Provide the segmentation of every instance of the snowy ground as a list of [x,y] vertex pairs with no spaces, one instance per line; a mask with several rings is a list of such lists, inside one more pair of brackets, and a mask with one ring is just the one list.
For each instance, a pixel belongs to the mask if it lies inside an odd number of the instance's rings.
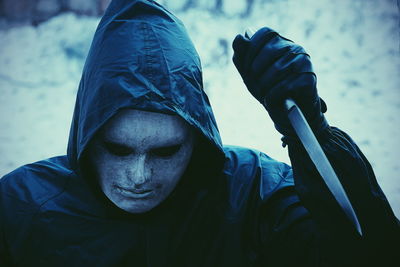
[[[256,29],[267,25],[300,44],[310,53],[318,76],[320,94],[328,104],[328,117],[330,124],[342,128],[352,136],[372,163],[379,181],[396,213],[400,217],[399,149],[400,141],[400,93],[399,12],[395,0],[355,0],[321,1],[269,0],[260,2],[250,17],[244,18],[237,15],[243,8],[238,0],[224,7],[227,14],[218,16],[204,10],[194,9],[184,13],[176,12],[186,25],[203,60],[205,85],[214,109],[224,143],[253,147],[266,152],[276,159],[288,162],[287,151],[281,147],[280,136],[276,132],[267,114],[245,89],[231,61],[231,42],[237,33],[242,33],[247,26]],[[29,26],[0,30],[0,125],[0,176],[23,164],[65,153],[75,96],[83,63],[98,19],[64,14],[34,28]],[[175,1],[166,0],[170,7],[176,10]]]

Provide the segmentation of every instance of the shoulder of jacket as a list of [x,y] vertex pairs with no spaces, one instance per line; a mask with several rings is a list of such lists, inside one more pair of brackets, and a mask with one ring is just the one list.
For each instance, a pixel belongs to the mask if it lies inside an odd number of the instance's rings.
[[248,176],[250,170],[255,175],[253,172],[257,171],[258,168],[262,168],[263,172],[267,171],[271,175],[276,175],[285,177],[291,172],[292,168],[288,165],[286,163],[280,162],[272,158],[265,153],[255,149],[229,145],[230,146],[224,146],[225,160],[224,173],[230,175],[234,175],[235,172],[239,172],[245,169]]
[[6,197],[10,201],[12,200],[38,207],[48,200],[61,193],[65,189],[68,179],[73,172],[69,167],[68,161],[66,156],[59,156],[24,165],[7,174],[0,179],[0,197],[4,202]]
[[257,167],[260,160],[260,151],[253,149],[237,146],[229,145],[223,147],[225,155],[225,163],[224,170],[225,174],[234,176],[235,172],[243,170],[244,166],[248,172],[252,167]]
[[292,167],[282,162],[275,160],[263,152],[255,149],[246,148],[238,146],[224,146],[224,150],[226,157],[224,169],[224,174],[229,176],[228,183],[232,184],[240,184],[241,186],[245,184],[251,185],[255,182],[259,182],[259,193],[262,200],[266,200],[271,197],[273,193],[283,188],[294,185]]

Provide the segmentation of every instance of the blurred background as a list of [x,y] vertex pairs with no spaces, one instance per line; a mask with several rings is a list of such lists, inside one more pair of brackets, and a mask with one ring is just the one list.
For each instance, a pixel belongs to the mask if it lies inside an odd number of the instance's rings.
[[[264,151],[275,159],[289,163],[286,149],[281,146],[280,136],[275,130],[266,112],[247,91],[233,65],[231,43],[235,36],[249,27],[255,30],[264,26],[270,27],[303,46],[311,56],[318,79],[318,91],[328,104],[327,118],[331,124],[344,130],[353,137],[372,164],[379,182],[399,218],[400,216],[400,45],[399,3],[395,0],[235,0],[160,0],[159,2],[175,13],[185,24],[202,59],[205,87],[211,101],[224,143],[250,147]],[[21,165],[57,155],[65,154],[75,98],[82,69],[93,35],[100,18],[110,1],[106,0],[0,0],[0,177]]]

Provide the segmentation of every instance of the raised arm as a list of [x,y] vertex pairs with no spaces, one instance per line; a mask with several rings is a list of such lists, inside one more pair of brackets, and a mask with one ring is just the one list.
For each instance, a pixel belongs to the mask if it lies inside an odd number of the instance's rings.
[[[327,110],[325,102],[319,98],[316,87],[316,78],[309,56],[302,47],[281,36],[274,29],[262,28],[250,38],[238,35],[233,42],[234,54],[233,61],[251,94],[265,107],[279,132],[284,136],[283,140],[289,146],[289,154],[294,172],[295,192],[285,192],[276,197],[277,206],[296,195],[301,199],[297,201],[308,210],[310,216],[292,216],[293,220],[285,228],[286,234],[280,235],[281,241],[290,248],[294,243],[296,247],[310,248],[305,252],[330,258],[335,262],[360,263],[361,259],[368,263],[374,261],[380,263],[386,260],[394,259],[394,244],[400,245],[400,230],[398,221],[377,182],[372,169],[368,161],[351,138],[341,130],[329,126],[323,114]],[[363,231],[363,237],[359,236],[326,186],[299,140],[287,117],[283,101],[291,97],[300,107],[340,180],[353,206]],[[292,203],[285,216],[290,219],[293,208]]]

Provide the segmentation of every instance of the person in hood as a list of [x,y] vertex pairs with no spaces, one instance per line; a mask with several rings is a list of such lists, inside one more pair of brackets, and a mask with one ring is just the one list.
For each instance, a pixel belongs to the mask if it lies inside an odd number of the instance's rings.
[[[262,152],[246,148],[223,145],[208,99],[204,91],[199,57],[182,23],[172,14],[153,0],[114,0],[99,23],[85,65],[77,96],[66,155],[51,158],[23,166],[4,176],[0,181],[0,266],[346,266],[376,264],[380,266],[395,259],[395,247],[392,242],[399,242],[399,223],[378,184],[370,165],[357,146],[346,133],[328,124],[324,116],[326,105],[318,96],[310,59],[304,49],[269,28],[262,28],[251,37],[238,35],[233,42],[234,62],[250,92],[266,109],[288,146],[292,167],[274,160]],[[296,136],[283,111],[283,100],[290,96],[299,104],[341,181],[358,217],[364,234],[359,235],[328,190]]]

